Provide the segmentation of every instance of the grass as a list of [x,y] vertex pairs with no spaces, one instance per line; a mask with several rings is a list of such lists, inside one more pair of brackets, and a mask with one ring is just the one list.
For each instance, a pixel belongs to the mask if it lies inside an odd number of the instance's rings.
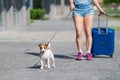
[[106,13],[109,14],[110,17],[119,18],[120,18],[120,11],[114,10],[106,10]]
[[34,19],[30,19],[30,23],[34,23]]
[[115,18],[120,19],[120,10],[116,10],[115,8],[111,7],[110,7],[103,5],[104,7],[104,11],[111,17]]
[[[103,5],[104,9],[104,10],[109,16],[109,17],[117,19],[120,19],[120,10],[116,10],[115,8],[110,6],[109,4],[109,6],[105,5]],[[120,31],[120,26],[113,26],[112,28],[116,31]]]
[[113,29],[116,31],[120,31],[120,26],[113,26]]

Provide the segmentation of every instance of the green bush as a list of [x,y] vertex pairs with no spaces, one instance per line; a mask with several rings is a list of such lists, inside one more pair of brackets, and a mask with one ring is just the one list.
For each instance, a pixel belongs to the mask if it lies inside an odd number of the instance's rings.
[[30,15],[31,19],[44,19],[44,18],[46,11],[43,9],[31,9],[30,11]]
[[120,0],[104,0],[104,3],[107,4],[115,3],[116,4],[120,4]]
[[113,28],[115,31],[119,31],[120,30],[120,26],[113,26]]

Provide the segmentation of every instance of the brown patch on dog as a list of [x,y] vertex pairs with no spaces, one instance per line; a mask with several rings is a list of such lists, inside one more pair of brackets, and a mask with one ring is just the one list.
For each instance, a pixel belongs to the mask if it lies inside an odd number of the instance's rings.
[[37,46],[41,49],[50,49],[50,47],[48,47],[48,44],[40,44]]

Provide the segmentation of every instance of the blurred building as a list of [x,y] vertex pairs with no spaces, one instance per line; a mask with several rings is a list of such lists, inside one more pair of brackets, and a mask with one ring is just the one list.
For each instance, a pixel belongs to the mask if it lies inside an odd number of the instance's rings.
[[69,8],[69,4],[68,0],[30,0],[30,6],[31,8],[35,8],[36,7],[35,4],[36,6],[35,1],[40,5],[42,6],[38,7],[46,10],[46,16],[50,18],[50,19],[57,18],[62,18],[66,16],[69,12],[70,11]]
[[30,16],[29,9],[30,11],[29,6],[29,0],[0,0],[0,30],[8,30],[19,29],[28,25],[29,25],[30,21]]
[[99,0],[100,3],[103,3],[103,0]]
[[[69,5],[69,0],[30,0],[30,5],[31,9],[36,8],[38,7],[35,5],[39,5],[38,8],[41,8],[46,10],[46,16],[50,18],[50,19],[57,18],[63,18],[70,12]],[[100,3],[103,3],[103,0],[99,0]]]
[[68,0],[43,0],[42,3],[42,8],[46,10],[47,13],[50,18],[63,18],[69,13],[70,9],[69,8],[69,4]]

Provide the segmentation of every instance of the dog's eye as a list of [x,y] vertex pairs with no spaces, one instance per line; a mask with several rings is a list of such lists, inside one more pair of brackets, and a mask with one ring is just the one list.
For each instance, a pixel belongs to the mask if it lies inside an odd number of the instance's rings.
[[46,47],[43,48],[46,49]]
[[42,49],[42,47],[39,48]]

